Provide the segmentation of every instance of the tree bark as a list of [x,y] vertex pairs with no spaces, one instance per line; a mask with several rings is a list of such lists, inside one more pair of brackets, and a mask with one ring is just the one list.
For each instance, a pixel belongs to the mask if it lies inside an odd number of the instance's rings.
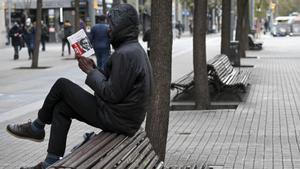
[[[247,0],[238,0],[237,7],[237,18],[238,16],[237,23],[236,34],[236,38],[239,42],[239,46],[238,55],[241,59],[243,57],[245,57],[246,43],[247,39],[245,35],[246,34],[247,36],[248,32],[246,27],[247,27],[247,12],[250,10],[247,10],[249,1]],[[240,66],[240,59],[239,59],[237,63],[236,62],[236,66]]]
[[195,91],[195,95],[196,109],[206,109],[209,107],[210,103],[208,87],[207,65],[206,62],[206,43],[207,21],[207,0],[194,0],[194,26],[193,49],[193,57],[194,71]]
[[79,14],[79,0],[75,0],[75,23],[74,21],[75,27],[75,32],[76,32],[80,29],[79,22],[80,19]]
[[32,63],[31,68],[38,68],[38,64],[39,50],[40,43],[41,37],[41,25],[42,9],[42,0],[37,0],[37,7],[36,16],[35,37],[35,48],[33,54]]
[[230,26],[231,20],[230,16],[231,10],[231,0],[222,0],[222,21],[221,44],[221,53],[223,54],[227,54],[225,55],[230,56]]
[[149,110],[147,114],[146,125],[146,130],[147,134],[150,139],[153,146],[160,159],[160,160],[164,161],[165,157],[168,129],[169,117],[170,95],[171,69],[172,49],[172,0],[152,0],[151,7],[151,42],[150,40],[151,55],[150,59],[152,64],[153,70],[154,82],[150,105]]

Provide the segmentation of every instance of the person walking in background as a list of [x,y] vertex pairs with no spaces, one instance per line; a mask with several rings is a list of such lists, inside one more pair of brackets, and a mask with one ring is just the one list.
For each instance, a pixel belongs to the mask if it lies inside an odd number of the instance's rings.
[[41,26],[42,24],[41,31],[41,37],[42,51],[45,51],[45,44],[49,37],[49,34],[47,25],[41,21]]
[[268,31],[269,33],[269,23],[268,19],[265,19],[264,22],[264,33],[265,35]]
[[177,21],[175,25],[175,29],[177,29],[177,38],[180,38],[181,37],[182,29],[181,30],[182,27],[180,21]]
[[36,32],[34,27],[32,23],[31,24],[31,19],[29,18],[27,18],[25,26],[23,32],[23,37],[25,42],[28,49],[29,59],[32,59],[34,49],[35,45],[35,32]]
[[192,18],[189,22],[189,27],[190,35],[193,35],[193,22]]
[[106,63],[109,57],[110,53],[109,31],[109,27],[108,26],[105,22],[106,18],[104,15],[101,15],[98,20],[99,23],[92,27],[90,34],[90,39],[93,47],[95,51],[95,53],[97,60],[97,65],[98,69],[100,69],[104,70],[104,66]]
[[21,45],[22,31],[17,22],[15,22],[13,26],[10,30],[9,33],[10,38],[11,36],[12,45],[14,49],[14,60],[17,60],[19,57],[19,48],[20,50],[22,46]]
[[79,28],[82,29],[86,32],[86,25],[83,19],[81,18],[80,17],[79,24]]
[[68,47],[68,53],[70,56],[71,52],[70,43],[68,42],[67,37],[71,35],[72,33],[72,26],[69,20],[66,20],[64,23],[63,27],[63,31],[62,46],[62,52],[61,56],[64,56],[64,50],[66,43]]

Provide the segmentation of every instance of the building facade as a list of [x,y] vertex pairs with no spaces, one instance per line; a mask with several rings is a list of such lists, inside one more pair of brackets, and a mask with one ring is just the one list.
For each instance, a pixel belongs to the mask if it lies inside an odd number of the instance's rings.
[[7,31],[5,25],[4,27],[5,23],[5,5],[4,0],[0,0],[0,26],[1,24],[0,29],[0,48],[5,46],[5,45],[7,42]]

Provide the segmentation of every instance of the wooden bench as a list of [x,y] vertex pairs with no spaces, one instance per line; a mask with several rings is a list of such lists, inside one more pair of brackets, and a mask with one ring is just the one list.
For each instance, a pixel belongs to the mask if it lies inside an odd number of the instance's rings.
[[88,142],[84,144],[73,152],[51,166],[50,165],[50,169],[63,169],[67,168],[72,169],[85,169],[89,168],[94,169],[110,169],[114,168],[117,169],[130,168],[153,169],[153,168],[158,169],[163,168],[163,162],[159,161],[158,157],[155,153],[145,132],[140,130],[134,136],[130,137],[123,135],[114,133],[106,132],[101,132],[95,136],[91,138]]
[[[48,168],[52,169],[126,169],[160,169],[167,168],[162,161],[159,161],[159,158],[154,151],[149,139],[146,137],[146,133],[141,128],[134,136],[130,137],[120,134],[105,132],[102,131],[80,147],[59,161],[55,163]],[[186,169],[202,169],[203,166],[199,167],[196,164],[191,166],[184,166],[179,168]],[[170,169],[175,167],[171,166]]]
[[189,91],[187,90],[194,86],[194,73],[192,70],[190,73],[186,74],[180,78],[175,81],[171,83],[171,90],[175,90],[175,89],[177,90],[177,94],[181,93],[182,92]]
[[253,35],[251,34],[248,35],[248,39],[249,49],[252,50],[261,50],[262,49],[262,45],[264,45],[260,42],[256,42],[254,39]]
[[[217,93],[220,93],[226,89],[230,89],[239,90],[243,92],[246,92],[246,88],[248,85],[248,79],[251,73],[250,69],[246,69],[234,68],[231,64],[229,59],[226,55],[222,54],[216,56],[209,60],[207,66],[208,82],[213,86]],[[179,92],[180,93],[184,92],[194,87],[194,75],[193,71],[192,71],[172,83],[171,84],[171,89],[177,89],[177,96]],[[242,99],[239,96],[240,100]]]
[[207,70],[208,68],[208,79],[210,83],[214,86],[217,91],[221,91],[225,89],[239,89],[243,92],[246,92],[246,88],[248,84],[248,79],[251,73],[250,69],[246,69],[234,68],[231,64],[227,56],[223,54],[216,56],[208,61]]

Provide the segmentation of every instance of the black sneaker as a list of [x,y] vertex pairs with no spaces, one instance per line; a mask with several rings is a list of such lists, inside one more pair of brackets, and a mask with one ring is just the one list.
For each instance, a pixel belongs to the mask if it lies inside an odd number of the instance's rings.
[[38,142],[42,142],[44,139],[45,135],[45,131],[36,132],[32,130],[31,126],[32,122],[30,120],[28,123],[20,124],[11,124],[7,125],[7,129],[8,133],[9,133],[16,137],[24,139],[27,139]]
[[42,162],[41,162],[35,166],[31,167],[22,167],[19,169],[45,169],[45,167],[44,167]]

